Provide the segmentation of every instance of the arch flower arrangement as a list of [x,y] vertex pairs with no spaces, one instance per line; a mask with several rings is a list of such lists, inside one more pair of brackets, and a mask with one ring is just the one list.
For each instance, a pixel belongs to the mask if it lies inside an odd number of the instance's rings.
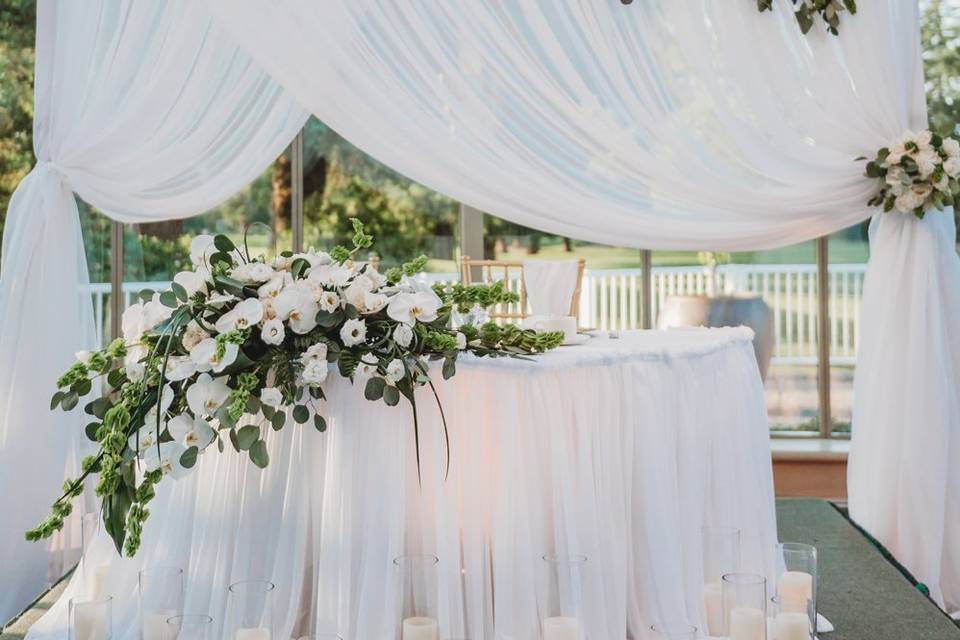
[[[70,411],[102,381],[109,392],[84,405],[92,420],[86,427],[86,436],[100,445],[96,453],[83,459],[81,475],[67,480],[47,519],[26,533],[27,540],[47,538],[62,527],[87,477],[95,474],[105,527],[119,552],[135,555],[156,487],[165,477],[180,478],[196,466],[199,456],[211,446],[245,453],[253,464],[263,469],[270,462],[264,436],[267,429],[280,430],[289,422],[309,423],[323,433],[327,423],[312,405],[324,397],[323,384],[331,368],[364,387],[365,399],[394,406],[404,399],[412,409],[419,470],[419,439],[415,390],[426,385],[440,403],[428,372],[429,361],[442,360],[443,378],[453,377],[461,352],[486,357],[523,357],[560,346],[563,333],[526,331],[513,325],[449,326],[453,292],[443,286],[431,287],[413,279],[427,264],[424,255],[382,275],[353,257],[374,242],[355,218],[352,247],[295,254],[285,252],[270,262],[239,250],[227,236],[198,236],[190,245],[194,270],[177,273],[169,291],[140,291],[140,300],[123,313],[123,335],[101,351],[77,353],[78,359],[59,380],[50,407]],[[506,302],[511,293],[495,288],[482,297],[486,303]]]

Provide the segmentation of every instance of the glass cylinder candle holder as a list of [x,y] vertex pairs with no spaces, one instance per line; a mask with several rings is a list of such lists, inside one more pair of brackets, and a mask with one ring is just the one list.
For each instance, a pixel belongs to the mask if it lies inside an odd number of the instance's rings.
[[225,640],[271,640],[273,629],[273,594],[276,586],[269,581],[250,580],[232,583],[228,588],[227,623],[223,636]]
[[186,614],[171,617],[166,620],[165,640],[213,640],[211,628],[212,628],[213,618],[207,615],[197,614]]
[[776,594],[782,611],[809,614],[812,606],[813,631],[816,632],[817,552],[815,547],[807,544],[787,542],[778,545],[779,558],[782,558],[784,571],[777,577]]
[[93,598],[71,598],[68,603],[69,607],[69,640],[112,640],[112,598],[105,596]]
[[723,618],[722,585],[721,580],[723,575],[737,573],[740,569],[740,530],[733,527],[703,527],[702,533],[704,580],[703,596],[704,606],[704,626],[709,636],[720,636],[724,633]]
[[724,613],[724,635],[731,640],[767,640],[766,612],[767,608],[766,578],[760,575],[743,573],[733,573],[722,576],[722,594]]
[[167,566],[147,567],[140,571],[138,576],[141,622],[141,639],[146,640],[162,640],[168,635],[167,620],[182,613],[184,583],[183,570],[177,567]]
[[651,626],[652,635],[654,640],[697,640],[697,627],[684,624],[656,624]]
[[439,628],[437,619],[438,557],[431,555],[404,555],[396,557],[393,561],[400,613],[399,638],[403,640],[439,640]]
[[544,555],[542,559],[540,586],[538,600],[540,615],[542,640],[585,640],[582,606],[588,558],[582,555]]
[[780,598],[776,596],[771,599],[771,608],[773,616],[772,631],[773,636],[772,640],[815,640],[815,625],[816,615],[813,609],[812,601],[807,600],[807,610],[803,612],[796,611],[791,607],[785,608]]

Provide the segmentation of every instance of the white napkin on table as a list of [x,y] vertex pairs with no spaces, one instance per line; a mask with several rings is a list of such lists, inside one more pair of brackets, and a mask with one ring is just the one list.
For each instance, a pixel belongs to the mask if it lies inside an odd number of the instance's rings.
[[576,288],[578,265],[576,261],[524,260],[523,265],[524,281],[531,314],[569,316],[573,295]]

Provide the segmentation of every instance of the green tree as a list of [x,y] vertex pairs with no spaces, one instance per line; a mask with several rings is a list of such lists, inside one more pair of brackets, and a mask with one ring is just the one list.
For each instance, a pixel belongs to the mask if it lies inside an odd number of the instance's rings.
[[4,0],[0,5],[0,232],[3,226],[10,198],[17,185],[28,172],[34,163],[32,131],[33,109],[33,77],[36,10],[34,0]]

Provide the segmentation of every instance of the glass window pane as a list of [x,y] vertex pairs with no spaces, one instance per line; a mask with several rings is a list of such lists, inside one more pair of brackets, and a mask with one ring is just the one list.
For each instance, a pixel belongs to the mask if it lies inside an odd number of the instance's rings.
[[456,275],[458,203],[413,181],[381,164],[349,143],[313,116],[304,127],[304,246],[325,249],[348,242],[352,234],[350,218],[356,217],[362,220],[374,238],[373,252],[379,257],[382,269],[394,266],[423,254],[429,257],[428,271]]
[[91,295],[94,307],[94,319],[97,330],[97,343],[89,346],[99,348],[110,339],[111,244],[112,232],[112,223],[110,219],[78,198],[77,202],[79,213],[89,276]]
[[[676,324],[699,324],[720,309],[710,298],[718,297],[757,297],[767,304],[772,318],[772,333],[764,339],[764,331],[757,330],[759,344],[758,353],[762,369],[766,366],[765,385],[770,427],[773,432],[786,435],[815,435],[819,433],[819,409],[817,381],[817,290],[815,242],[811,241],[769,251],[726,253],[679,251],[653,251],[652,285],[654,317],[658,327]],[[740,305],[727,312],[723,324],[739,324],[758,316],[756,307]],[[695,300],[681,301],[684,296],[693,296]],[[767,352],[771,355],[768,363],[764,357]]]

